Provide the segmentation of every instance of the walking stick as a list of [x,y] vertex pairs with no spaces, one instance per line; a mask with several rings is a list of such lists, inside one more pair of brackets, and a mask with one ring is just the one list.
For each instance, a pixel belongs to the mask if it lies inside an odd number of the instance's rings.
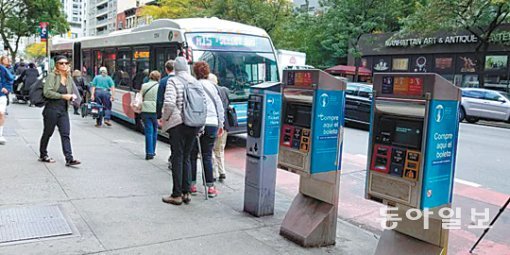
[[205,166],[202,154],[202,151],[200,141],[200,134],[198,134],[197,137],[197,141],[199,154],[200,156],[200,160],[202,163],[202,179],[205,192],[205,200],[208,200],[208,194],[206,182],[205,171]]
[[485,229],[483,233],[471,249],[470,249],[469,253],[472,253],[473,251],[479,243],[484,237],[495,222],[498,218],[503,212],[506,208],[510,202],[510,196],[503,206],[499,211],[497,215],[495,217],[491,222],[487,228]]

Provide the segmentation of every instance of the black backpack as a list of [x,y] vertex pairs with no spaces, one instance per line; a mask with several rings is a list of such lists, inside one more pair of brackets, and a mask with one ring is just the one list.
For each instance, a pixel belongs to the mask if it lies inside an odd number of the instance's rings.
[[30,88],[29,96],[30,102],[31,104],[36,106],[37,107],[42,107],[46,105],[47,100],[44,96],[43,87],[44,89],[44,84],[42,80],[43,79],[37,79],[37,80]]

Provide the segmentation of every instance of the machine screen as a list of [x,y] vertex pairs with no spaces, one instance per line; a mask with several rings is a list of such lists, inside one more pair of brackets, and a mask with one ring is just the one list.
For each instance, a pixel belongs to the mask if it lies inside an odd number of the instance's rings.
[[306,128],[310,128],[311,124],[311,106],[308,106],[296,104],[287,104],[286,109],[286,116],[285,123],[291,125],[293,125]]
[[417,149],[421,148],[422,132],[422,123],[420,122],[404,120],[395,120],[395,130],[393,140],[394,144],[412,148]]

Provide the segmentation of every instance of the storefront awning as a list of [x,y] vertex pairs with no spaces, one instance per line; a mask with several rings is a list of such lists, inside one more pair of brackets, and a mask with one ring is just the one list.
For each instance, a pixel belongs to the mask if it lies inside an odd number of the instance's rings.
[[[334,75],[355,75],[355,71],[356,67],[354,66],[340,65],[336,65],[338,66],[331,67],[325,70],[327,72]],[[363,67],[359,67],[358,71],[358,75],[361,76],[371,76],[372,72],[368,69]]]

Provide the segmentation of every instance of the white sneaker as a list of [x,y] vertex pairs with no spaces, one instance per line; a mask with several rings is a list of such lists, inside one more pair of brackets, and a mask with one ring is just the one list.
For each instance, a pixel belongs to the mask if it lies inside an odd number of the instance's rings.
[[6,139],[2,136],[0,136],[0,145],[4,145],[6,143]]

